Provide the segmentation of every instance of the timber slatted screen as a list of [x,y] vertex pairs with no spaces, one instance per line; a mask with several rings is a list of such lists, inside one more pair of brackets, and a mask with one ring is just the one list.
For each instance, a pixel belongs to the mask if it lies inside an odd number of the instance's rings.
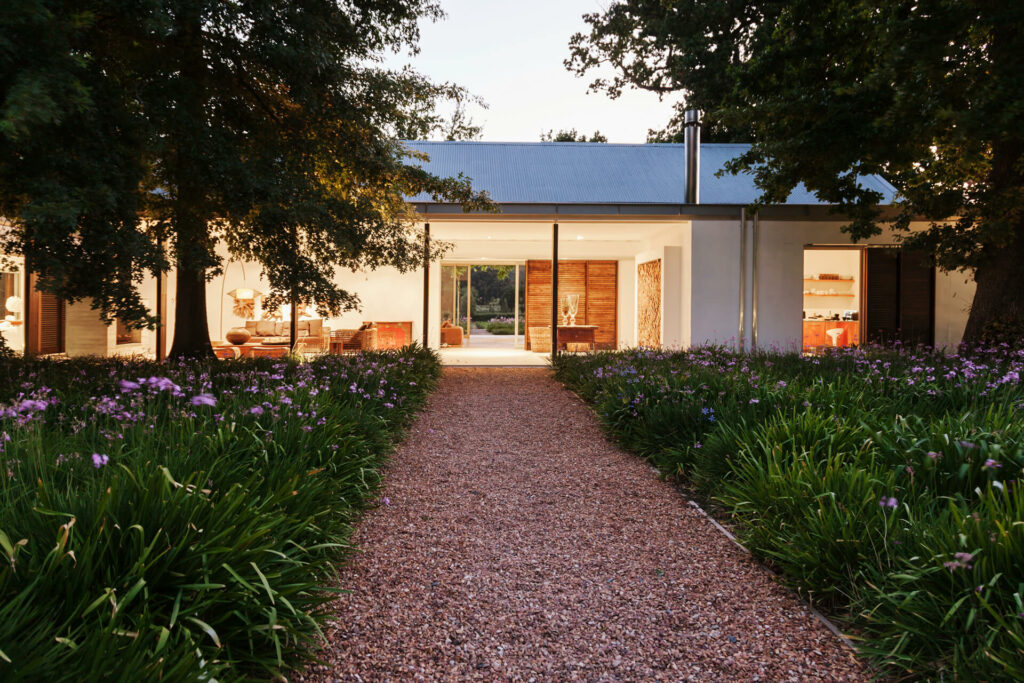
[[530,349],[530,327],[550,327],[551,313],[551,261],[532,260],[527,262],[526,269],[526,308],[525,313],[526,349]]
[[866,249],[864,255],[865,259],[866,293],[864,304],[864,333],[867,342],[889,344],[899,338],[899,253],[897,249],[885,249]]
[[[559,298],[564,299],[567,294],[579,294],[580,300],[576,320],[577,325],[594,324],[599,326],[595,336],[598,348],[614,349],[617,345],[617,261],[605,261],[559,260]],[[551,260],[528,260],[526,266],[526,305],[525,320],[527,349],[530,349],[529,327],[550,327],[551,313]]]
[[[575,324],[589,324],[586,319],[587,283],[587,263],[583,261],[563,261],[559,260],[559,296],[560,302],[564,302],[566,297],[571,294],[579,295],[579,301]],[[561,321],[562,310],[559,310],[559,320]]]
[[661,260],[657,259],[639,264],[638,269],[638,293],[637,297],[638,313],[638,345],[646,347],[660,347],[661,340]]
[[883,248],[865,249],[865,276],[864,329],[866,340],[872,343],[890,344],[899,341],[905,344],[932,344],[934,319],[934,269],[929,262],[927,255],[920,252]]
[[64,320],[65,308],[64,301],[55,295],[47,292],[40,292],[38,299],[38,320],[39,330],[38,353],[43,354],[63,353],[65,349],[64,338]]
[[587,261],[587,292],[586,323],[598,326],[595,335],[597,349],[615,349],[617,345],[617,261]]
[[933,345],[934,309],[934,271],[926,252],[903,250],[900,255],[900,298],[899,302],[901,339],[905,344],[919,345]]

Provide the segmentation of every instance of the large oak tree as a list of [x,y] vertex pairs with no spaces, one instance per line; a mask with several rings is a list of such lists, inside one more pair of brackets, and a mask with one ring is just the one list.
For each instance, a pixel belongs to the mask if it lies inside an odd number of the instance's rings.
[[[764,203],[781,202],[799,181],[850,216],[849,233],[859,240],[880,230],[879,195],[858,185],[856,176],[878,172],[894,183],[901,195],[897,216],[888,218],[910,246],[928,248],[942,268],[973,271],[977,287],[964,339],[1007,339],[1019,343],[1024,332],[1024,124],[1024,3],[1010,0],[618,0],[604,12],[586,15],[590,32],[572,37],[567,67],[581,75],[602,64],[614,67],[614,77],[595,81],[594,86],[615,96],[626,86],[662,93],[683,92],[687,106],[705,111],[719,131],[748,133],[752,147],[729,170],[754,173]],[[911,219],[932,221],[926,233],[909,233]]]
[[400,140],[421,137],[443,124],[433,105],[440,99],[466,97],[459,87],[431,82],[411,70],[393,71],[382,66],[387,50],[415,50],[418,20],[442,16],[434,0],[8,0],[0,5],[0,212],[14,227],[2,236],[0,253],[23,254],[44,287],[74,301],[89,297],[106,320],[116,316],[138,324],[156,324],[138,294],[142,276],[177,268],[177,290],[172,355],[209,355],[205,284],[223,266],[215,246],[222,240],[232,257],[258,261],[271,285],[271,305],[293,293],[329,312],[356,306],[357,296],[336,286],[335,273],[338,268],[415,267],[422,262],[422,244],[403,196],[425,192],[476,208],[486,201],[462,178],[437,178],[412,166]]

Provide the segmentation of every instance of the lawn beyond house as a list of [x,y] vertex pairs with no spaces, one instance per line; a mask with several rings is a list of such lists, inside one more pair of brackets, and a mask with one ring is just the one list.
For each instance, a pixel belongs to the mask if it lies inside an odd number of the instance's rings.
[[966,680],[1024,678],[1024,384],[1024,352],[1002,348],[959,355],[920,352],[854,351],[819,357],[765,353],[743,356],[717,348],[702,348],[683,353],[641,351],[558,357],[556,375],[591,404],[612,434],[629,448],[651,460],[663,473],[688,479],[727,515],[744,545],[780,570],[785,580],[842,620],[859,640],[859,648],[889,675],[917,677],[957,676]]
[[165,365],[122,360],[0,361],[0,680],[225,680],[247,675],[267,677],[298,663],[319,632],[323,604],[331,598],[332,562],[344,555],[352,523],[378,484],[381,461],[439,376],[438,358],[422,349],[328,357],[302,364],[264,361]]

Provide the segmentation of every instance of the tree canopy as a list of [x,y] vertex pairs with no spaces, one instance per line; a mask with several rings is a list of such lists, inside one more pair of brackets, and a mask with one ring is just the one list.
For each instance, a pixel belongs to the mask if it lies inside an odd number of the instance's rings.
[[[974,340],[993,335],[1020,339],[1024,328],[1024,180],[1021,119],[1024,112],[1024,3],[1004,1],[922,0],[618,0],[602,12],[584,16],[591,30],[572,37],[567,67],[581,75],[600,65],[612,65],[614,77],[594,80],[593,87],[615,96],[628,86],[660,93],[683,92],[686,108],[702,109],[719,130],[749,135],[750,150],[730,164],[729,171],[753,173],[765,203],[782,202],[799,181],[851,218],[846,228],[856,240],[878,233],[885,220],[904,236],[905,245],[927,249],[944,269],[970,269],[978,286],[964,338]],[[895,217],[882,215],[879,194],[858,184],[857,176],[879,173],[895,184],[901,196]],[[930,220],[930,230],[910,232],[911,220]]]
[[440,99],[467,97],[458,86],[434,83],[410,69],[395,71],[381,66],[385,52],[416,48],[418,19],[437,19],[442,13],[433,0],[349,0],[345,3],[254,0],[171,0],[131,3],[114,0],[13,0],[0,7],[0,213],[14,223],[0,250],[23,255],[44,286],[71,301],[89,297],[107,320],[114,316],[139,324],[155,324],[137,289],[143,275],[177,267],[177,292],[174,353],[209,353],[204,282],[223,265],[216,244],[224,243],[232,257],[260,262],[271,287],[270,305],[294,293],[328,312],[356,306],[358,296],[336,285],[337,268],[415,267],[422,262],[422,244],[404,197],[423,192],[474,208],[487,203],[463,178],[438,178],[409,163],[411,154],[399,141],[423,137],[446,126],[434,106]]
[[585,133],[580,133],[574,128],[570,129],[560,129],[556,134],[553,129],[541,134],[540,140],[547,142],[583,142],[604,143],[608,142],[607,137],[597,130],[588,138]]

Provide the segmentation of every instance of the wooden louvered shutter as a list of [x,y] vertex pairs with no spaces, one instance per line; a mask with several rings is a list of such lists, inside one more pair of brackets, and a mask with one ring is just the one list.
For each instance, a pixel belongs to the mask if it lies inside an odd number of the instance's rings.
[[586,323],[598,326],[595,335],[597,349],[617,349],[617,261],[587,261],[587,302]]
[[64,301],[55,295],[48,292],[41,292],[38,299],[39,303],[38,311],[39,319],[39,341],[38,354],[53,354],[65,352],[64,335],[64,328],[65,306]]
[[[565,301],[566,297],[571,294],[579,295],[579,301],[575,324],[581,325],[588,324],[587,318],[587,261],[565,261],[559,260],[559,295],[560,303]],[[561,324],[561,308],[559,314],[559,324]]]
[[527,332],[526,337],[526,348],[530,349],[529,332],[529,327],[550,327],[551,313],[551,262],[540,260],[528,260],[526,270],[526,298],[525,327]]
[[865,285],[863,333],[867,342],[889,344],[899,339],[900,313],[899,304],[900,298],[899,251],[895,249],[870,248],[865,250]]
[[914,345],[918,344],[932,345],[934,337],[934,268],[925,252],[905,250],[900,252],[899,309],[900,340],[905,344]]

